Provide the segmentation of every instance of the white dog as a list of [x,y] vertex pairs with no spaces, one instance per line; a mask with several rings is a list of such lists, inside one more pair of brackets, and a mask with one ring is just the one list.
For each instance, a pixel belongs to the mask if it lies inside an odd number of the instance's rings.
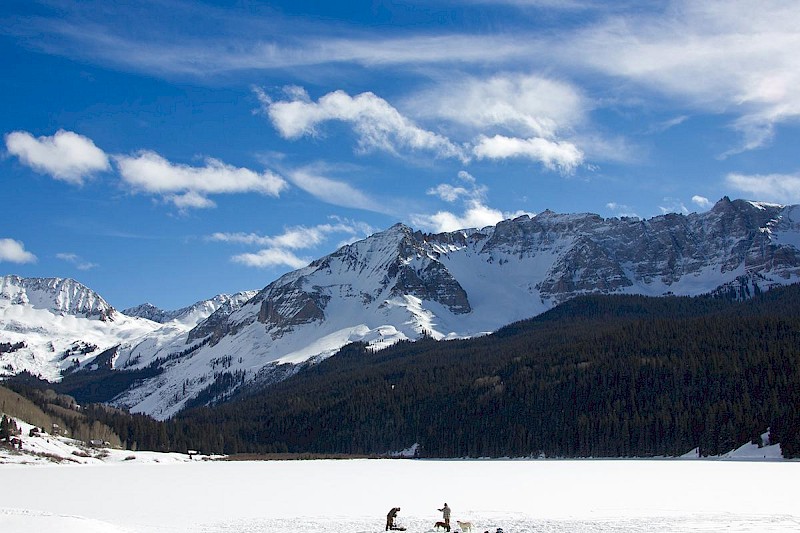
[[466,522],[458,521],[457,519],[457,523],[462,532],[471,532],[472,530],[472,523],[470,522]]

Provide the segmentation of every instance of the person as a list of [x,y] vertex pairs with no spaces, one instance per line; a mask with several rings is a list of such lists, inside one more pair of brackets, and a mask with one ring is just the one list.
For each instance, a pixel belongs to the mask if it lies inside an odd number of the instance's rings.
[[443,520],[446,526],[447,531],[451,530],[450,529],[450,519],[451,511],[447,503],[445,501],[443,508],[439,509],[437,509],[443,513]]
[[401,509],[400,507],[393,507],[387,515],[386,531],[394,530],[396,526],[395,521],[397,514]]

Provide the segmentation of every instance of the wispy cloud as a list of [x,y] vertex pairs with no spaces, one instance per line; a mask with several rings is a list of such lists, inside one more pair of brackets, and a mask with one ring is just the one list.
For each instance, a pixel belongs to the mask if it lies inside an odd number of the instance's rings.
[[441,119],[466,127],[477,133],[485,133],[492,129],[522,137],[536,136],[553,139],[561,132],[583,122],[592,105],[579,88],[569,83],[539,75],[510,73],[496,75],[486,78],[466,76],[441,80],[432,87],[407,97],[403,106],[413,110],[416,115]]
[[343,235],[350,239],[366,236],[374,232],[374,228],[365,223],[332,217],[334,222],[309,227],[305,226],[295,226],[287,228],[282,234],[271,236],[264,236],[252,233],[215,233],[206,238],[210,241],[229,243],[263,248],[255,252],[239,254],[232,257],[232,261],[249,266],[261,268],[276,266],[287,266],[291,268],[301,268],[309,263],[310,259],[296,255],[295,250],[306,250],[313,249],[328,241],[332,235]]
[[26,263],[33,263],[37,261],[37,257],[33,254],[26,250],[24,245],[22,242],[8,238],[0,238],[0,262],[7,262],[23,264]]
[[224,233],[220,232],[212,234],[208,239],[212,241],[249,245],[293,249],[303,249],[312,248],[322,243],[332,234],[345,234],[352,235],[363,234],[367,235],[372,231],[371,227],[362,223],[350,222],[349,221],[332,224],[323,224],[312,227],[298,226],[287,228],[284,233],[274,236],[264,236],[253,233]]
[[673,213],[688,214],[689,210],[681,200],[676,198],[666,197],[663,200],[664,204],[657,207],[661,212],[663,214]]
[[712,205],[712,202],[708,198],[698,195],[694,195],[691,199],[693,203],[701,208],[706,209]]
[[56,258],[71,264],[79,270],[85,271],[90,270],[97,267],[97,264],[85,260],[76,254],[72,253],[56,253]]
[[558,170],[564,173],[571,173],[583,162],[584,158],[583,152],[570,142],[562,141],[553,141],[538,137],[525,139],[507,137],[502,135],[496,135],[492,137],[481,136],[473,150],[476,156],[480,159],[528,158],[541,163],[550,170]]
[[658,133],[664,132],[680,125],[687,121],[690,117],[687,115],[680,115],[654,124],[647,129],[645,133],[649,134]]
[[246,266],[258,268],[265,268],[279,266],[286,266],[295,269],[303,268],[310,263],[309,259],[300,258],[292,252],[284,249],[271,248],[261,250],[257,252],[240,254],[232,257],[232,261]]
[[123,181],[135,190],[162,196],[180,208],[201,208],[212,207],[216,205],[207,197],[212,194],[257,193],[277,197],[289,185],[283,178],[269,171],[260,173],[244,168],[235,167],[213,158],[206,158],[204,166],[198,167],[170,162],[155,152],[144,150],[132,155],[116,155],[114,159]]
[[464,210],[460,215],[449,211],[439,211],[431,215],[418,214],[411,217],[412,224],[419,228],[435,232],[447,232],[470,228],[480,228],[496,224],[505,218],[503,212],[492,208],[475,200],[468,200]]
[[436,196],[444,201],[452,203],[461,198],[473,200],[483,200],[488,190],[485,186],[478,185],[476,179],[472,175],[465,171],[458,172],[458,178],[460,182],[457,186],[447,183],[441,183],[427,191],[427,194]]
[[[186,75],[202,77],[230,75],[247,71],[299,68],[327,64],[354,64],[373,67],[410,66],[437,64],[495,64],[526,57],[526,46],[513,36],[470,34],[417,34],[396,36],[351,27],[346,29],[314,20],[287,19],[274,12],[259,16],[235,10],[197,10],[184,14],[200,22],[196,26],[204,30],[200,35],[169,22],[182,19],[180,5],[173,2],[167,15],[156,17],[157,8],[148,13],[121,16],[116,20],[104,18],[105,9],[87,10],[80,13],[59,13],[59,18],[28,17],[25,24],[0,29],[27,40],[29,45],[48,53],[119,66],[127,69],[169,76]],[[141,31],[133,32],[118,20],[128,20],[129,16],[146,16],[151,26]],[[290,35],[286,31],[287,24],[294,28]]]
[[639,218],[639,216],[632,207],[627,205],[614,202],[610,202],[606,204],[607,208],[613,212],[615,216],[622,217],[634,217]]
[[448,210],[442,210],[432,214],[412,214],[410,218],[412,225],[428,231],[439,232],[447,232],[470,228],[480,228],[496,224],[500,221],[524,213],[506,213],[486,205],[486,196],[489,190],[485,186],[478,184],[476,178],[465,171],[460,171],[458,175],[459,185],[440,184],[428,191],[428,195],[434,195],[447,202],[451,203],[461,200],[463,209],[462,213],[458,214]]
[[744,135],[740,150],[757,148],[770,140],[775,124],[800,118],[800,94],[792,89],[800,84],[800,27],[795,23],[800,15],[800,5],[792,1],[767,0],[756,5],[750,2],[676,0],[667,4],[666,10],[612,17],[562,37],[551,43],[556,54],[570,63],[589,66],[605,74],[630,80],[641,86],[683,101],[696,109],[739,116],[731,124]]
[[472,155],[480,159],[501,159],[521,157],[542,163],[547,169],[570,173],[583,162],[584,152],[572,141],[565,138],[564,133],[585,122],[587,113],[592,105],[579,89],[569,83],[538,75],[510,73],[483,78],[468,76],[440,81],[432,87],[407,97],[404,105],[418,115],[454,124],[453,130],[470,132],[472,138],[465,145]]
[[[543,113],[548,101],[557,99],[562,86],[539,78],[515,79],[496,79],[487,84],[469,82],[471,95],[457,105],[455,99],[447,104],[439,103],[438,117],[479,129],[498,127],[523,132],[532,132],[540,136],[526,138],[510,137],[498,134],[491,137],[480,134],[473,143],[465,142],[460,146],[444,136],[421,128],[385,100],[371,93],[363,93],[353,97],[342,91],[334,91],[313,102],[302,88],[290,87],[286,89],[291,96],[290,100],[274,101],[260,90],[256,92],[274,126],[283,137],[289,139],[321,135],[317,127],[327,121],[335,120],[350,123],[357,135],[359,150],[364,152],[376,149],[399,155],[402,150],[426,150],[442,158],[454,157],[467,164],[472,156],[482,159],[526,158],[539,162],[547,169],[570,173],[584,161],[584,153],[570,141],[554,139],[558,129],[557,120],[563,120],[567,125],[579,119],[578,103],[564,104],[562,110],[551,110],[557,119]],[[531,90],[553,93],[538,100]]]
[[361,209],[381,213],[386,213],[390,210],[385,204],[345,182],[322,175],[325,171],[324,167],[314,165],[293,170],[288,172],[287,177],[293,185],[307,192],[318,199],[333,205]]
[[[352,65],[398,69],[419,74],[426,67],[447,65],[457,71],[474,69],[524,72],[547,71],[585,79],[587,67],[596,73],[591,84],[626,88],[640,96],[642,90],[662,94],[692,110],[730,115],[732,127],[743,134],[741,144],[724,155],[762,146],[775,135],[775,126],[800,117],[800,58],[799,4],[790,0],[764,0],[756,5],[748,1],[710,0],[673,0],[645,6],[634,2],[610,3],[582,0],[471,0],[482,8],[501,5],[540,9],[562,14],[579,9],[592,14],[555,32],[529,32],[524,24],[514,24],[496,32],[433,31],[429,29],[387,28],[372,30],[354,25],[283,16],[274,10],[226,9],[189,2],[148,2],[142,7],[125,6],[111,16],[95,2],[66,4],[46,15],[42,9],[24,19],[24,24],[4,24],[0,30],[46,52],[166,76],[183,75],[202,77],[266,70],[299,68],[324,65]],[[122,22],[143,17],[149,23],[137,25],[136,32]],[[181,26],[174,20],[192,20],[194,24]],[[467,116],[477,108],[463,106]],[[289,22],[294,31],[284,31]]]
[[726,183],[731,187],[745,194],[750,195],[751,200],[774,202],[784,204],[793,204],[800,203],[800,173],[788,174],[749,175],[737,173],[732,173],[726,176]]
[[6,148],[8,153],[19,158],[20,162],[32,168],[38,172],[50,175],[54,178],[76,185],[82,185],[86,179],[96,173],[110,169],[109,159],[105,152],[96,146],[91,139],[73,132],[61,129],[51,136],[41,136],[37,138],[25,131],[16,131],[5,135]]
[[418,126],[383,99],[370,92],[352,96],[340,90],[326,94],[316,102],[311,101],[306,92],[296,87],[289,87],[290,99],[277,101],[265,100],[263,92],[257,94],[266,106],[265,111],[280,134],[286,139],[296,139],[306,135],[315,136],[320,134],[318,128],[323,122],[340,121],[351,124],[358,138],[358,146],[361,151],[382,150],[396,155],[403,150],[425,150],[443,158],[455,157],[465,161],[466,156],[461,148],[445,137]]

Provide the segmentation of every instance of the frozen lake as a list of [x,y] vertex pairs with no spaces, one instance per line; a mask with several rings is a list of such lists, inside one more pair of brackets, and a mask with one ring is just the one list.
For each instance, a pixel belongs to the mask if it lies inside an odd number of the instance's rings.
[[402,507],[397,521],[411,532],[431,531],[444,501],[452,508],[453,531],[457,530],[456,520],[471,521],[477,533],[502,527],[505,533],[541,532],[800,531],[800,501],[797,497],[800,463],[679,460],[553,460],[525,461],[344,460],[338,461],[198,462],[189,463],[26,466],[1,465],[0,532],[42,532],[247,533],[252,532],[359,533],[384,531],[385,515],[391,507]]

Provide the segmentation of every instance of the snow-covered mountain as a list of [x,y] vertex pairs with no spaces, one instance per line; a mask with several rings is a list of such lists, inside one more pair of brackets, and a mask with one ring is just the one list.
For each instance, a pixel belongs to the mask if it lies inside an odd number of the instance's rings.
[[593,214],[558,214],[548,211],[501,222],[493,227],[432,235],[418,232],[399,224],[361,241],[346,246],[272,282],[255,295],[247,295],[231,306],[222,305],[190,330],[153,330],[136,339],[124,340],[114,352],[113,365],[119,369],[137,369],[154,363],[164,371],[113,400],[118,405],[165,419],[193,402],[218,399],[245,382],[279,380],[309,362],[331,355],[349,341],[366,341],[377,347],[427,334],[438,339],[481,335],[517,320],[533,316],[579,294],[615,293],[696,295],[713,291],[730,292],[742,296],[777,285],[793,283],[800,279],[800,206],[782,206],[724,198],[707,213],[686,215],[670,214],[646,220],[633,218],[605,219]]
[[89,360],[111,346],[135,339],[152,332],[159,325],[148,321],[130,318],[120,314],[95,292],[74,280],[57,278],[22,278],[15,276],[0,277],[0,375],[12,375],[26,370],[50,380],[59,380],[63,372],[76,365]]
[[97,357],[118,346],[165,338],[171,339],[186,333],[218,309],[236,306],[253,296],[257,291],[244,292],[233,296],[220,295],[177,311],[161,313],[171,319],[163,324],[141,317],[134,317],[118,312],[94,291],[72,279],[52,278],[25,278],[9,275],[0,278],[0,376],[11,375],[27,371],[52,381],[60,379],[65,371],[73,371],[91,364]]
[[125,315],[147,319],[162,324],[173,322],[188,326],[193,327],[219,309],[224,308],[229,312],[254,296],[258,291],[243,291],[233,295],[221,294],[210,299],[197,302],[189,306],[174,311],[165,311],[149,303],[146,303],[120,311]]
[[90,289],[71,279],[51,278],[22,278],[15,276],[4,276],[0,281],[0,298],[8,301],[12,304],[27,305],[35,309],[47,310],[62,317],[67,314],[91,318],[97,318],[104,321],[113,320],[114,310],[103,298]]

